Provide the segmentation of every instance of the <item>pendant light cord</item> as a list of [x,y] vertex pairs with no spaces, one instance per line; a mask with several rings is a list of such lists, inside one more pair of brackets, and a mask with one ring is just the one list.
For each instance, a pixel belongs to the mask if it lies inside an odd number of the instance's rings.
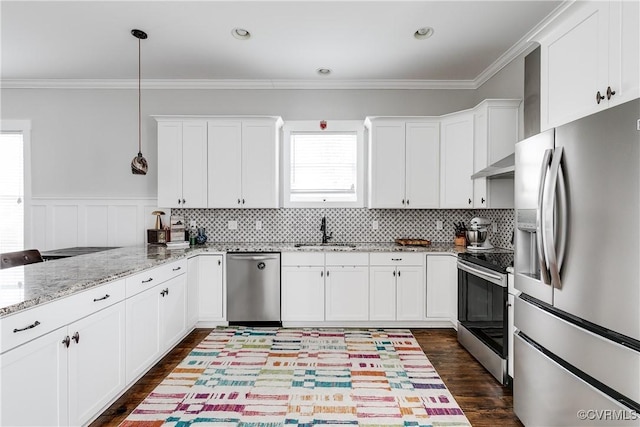
[[141,44],[141,40],[139,37],[138,42],[139,46],[138,69],[138,117],[139,149],[139,155],[141,155]]

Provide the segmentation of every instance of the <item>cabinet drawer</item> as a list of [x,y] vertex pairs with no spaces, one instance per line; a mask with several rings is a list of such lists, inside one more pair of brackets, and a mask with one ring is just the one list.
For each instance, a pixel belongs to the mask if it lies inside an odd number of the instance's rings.
[[71,322],[87,316],[116,303],[124,300],[125,296],[125,280],[122,279],[78,293],[68,297],[69,302],[73,308],[73,318]]
[[324,260],[325,254],[321,252],[286,252],[281,254],[281,266],[324,266]]
[[370,253],[370,265],[377,265],[381,266],[392,265],[415,265],[420,266],[424,265],[426,257],[427,256],[423,253],[392,252],[393,253]]
[[186,273],[187,269],[187,259],[183,259],[177,261],[152,268],[126,278],[126,296],[127,298],[152,287],[158,284],[166,281],[181,274]]
[[64,326],[72,320],[72,315],[70,312],[72,307],[67,298],[40,305],[20,312],[2,319],[0,323],[1,334],[0,341],[0,354],[61,327]]
[[326,265],[329,266],[352,265],[353,266],[368,266],[369,262],[369,254],[365,252],[350,253],[333,252],[325,254]]

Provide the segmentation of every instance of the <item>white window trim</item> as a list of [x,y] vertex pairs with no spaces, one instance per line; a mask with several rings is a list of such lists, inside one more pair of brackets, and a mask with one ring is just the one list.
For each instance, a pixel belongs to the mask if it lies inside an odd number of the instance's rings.
[[329,201],[324,202],[318,201],[309,202],[297,201],[290,201],[291,186],[290,181],[291,169],[290,165],[291,147],[290,141],[292,132],[316,132],[321,131],[319,121],[304,120],[306,121],[286,121],[283,126],[282,159],[282,168],[283,172],[282,179],[283,184],[282,201],[282,206],[286,208],[360,208],[365,207],[364,192],[365,181],[364,178],[365,158],[364,151],[364,124],[362,121],[350,120],[327,120],[327,131],[336,132],[355,132],[357,136],[357,180],[356,191],[357,201],[351,202]]
[[31,234],[31,197],[32,199],[31,189],[31,120],[0,120],[0,132],[21,132],[23,137],[23,147],[24,179],[23,183],[24,187],[24,196],[23,200],[24,206],[24,243],[25,249],[30,249],[32,244]]

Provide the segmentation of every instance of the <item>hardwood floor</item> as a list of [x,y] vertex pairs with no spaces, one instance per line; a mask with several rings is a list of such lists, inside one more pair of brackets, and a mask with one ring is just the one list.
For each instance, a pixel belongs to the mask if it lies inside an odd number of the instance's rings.
[[[453,329],[411,329],[423,350],[474,427],[500,427],[522,426],[512,411],[512,394],[510,389],[502,386],[457,342],[456,333]],[[116,426],[125,419],[132,410],[156,387],[193,348],[209,334],[210,329],[196,329],[187,337],[91,424],[91,427],[106,426]]]

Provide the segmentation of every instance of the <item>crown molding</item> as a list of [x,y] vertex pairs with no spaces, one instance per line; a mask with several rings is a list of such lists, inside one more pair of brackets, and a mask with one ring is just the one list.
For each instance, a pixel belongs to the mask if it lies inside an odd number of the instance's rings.
[[[565,0],[532,29],[473,80],[413,80],[391,79],[352,80],[322,79],[277,79],[273,80],[265,79],[247,80],[239,79],[146,79],[141,82],[142,89],[208,90],[366,90],[476,90],[517,57],[532,50],[536,46],[537,38],[550,24],[578,0]],[[1,89],[135,89],[139,86],[137,79],[1,79],[0,84]]]
[[537,45],[536,37],[552,23],[557,18],[567,10],[577,0],[565,0],[551,12],[539,23],[488,67],[473,81],[477,89],[481,86],[508,64],[522,54],[526,54],[533,50]]
[[[253,90],[258,89],[262,90],[277,89],[306,90],[400,90],[457,89],[476,89],[476,84],[471,80],[401,80],[397,79],[363,80],[327,80],[323,81],[315,80],[248,80],[226,79],[142,79],[141,86],[145,89],[229,90],[227,89]],[[134,79],[114,79],[110,80],[90,79],[2,79],[0,85],[4,89],[137,89],[138,81]]]

